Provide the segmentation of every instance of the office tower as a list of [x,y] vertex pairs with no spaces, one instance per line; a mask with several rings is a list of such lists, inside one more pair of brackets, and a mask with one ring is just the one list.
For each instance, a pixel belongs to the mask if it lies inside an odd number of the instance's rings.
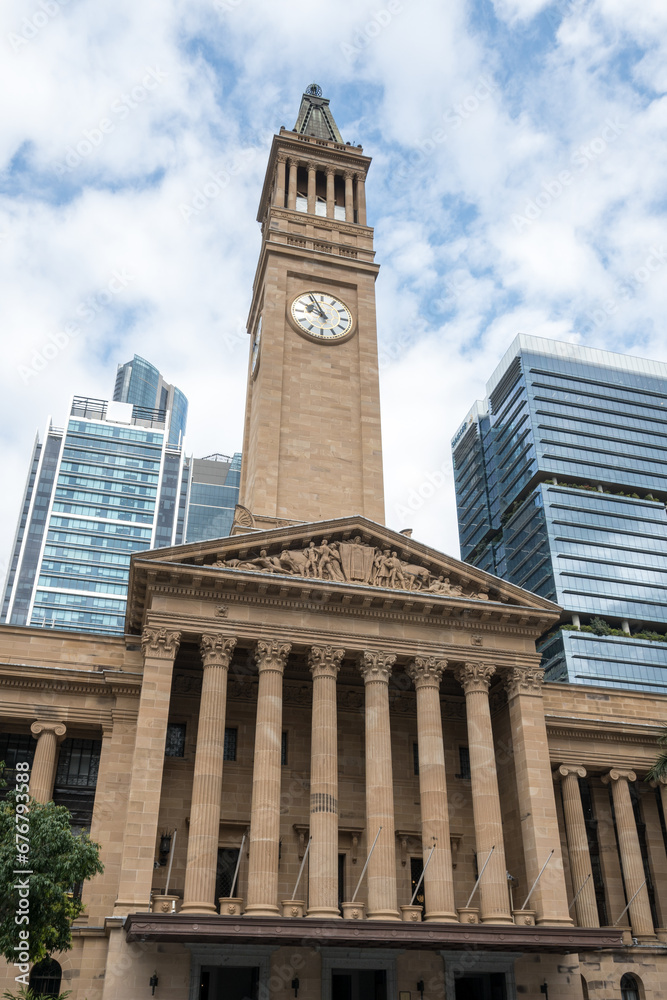
[[208,539],[221,538],[230,534],[234,517],[234,512],[238,501],[241,464],[241,453],[237,452],[232,457],[216,453],[201,459],[187,458],[183,482],[186,497],[182,508],[186,510],[185,529],[178,541],[190,542]]
[[188,401],[180,390],[166,383],[155,367],[135,355],[133,361],[119,367],[113,402],[77,396],[72,400],[67,428],[56,428],[49,421],[43,442],[36,439],[5,589],[1,622],[111,633],[123,632],[130,557],[136,551],[172,546],[188,538],[211,538],[229,534],[238,493],[240,457],[211,456],[207,461],[184,457],[183,446]]
[[475,404],[452,440],[461,553],[466,561],[561,604],[564,610],[563,628],[541,643],[548,678],[667,692],[667,515],[667,364],[526,336],[517,337],[488,382],[486,400]]

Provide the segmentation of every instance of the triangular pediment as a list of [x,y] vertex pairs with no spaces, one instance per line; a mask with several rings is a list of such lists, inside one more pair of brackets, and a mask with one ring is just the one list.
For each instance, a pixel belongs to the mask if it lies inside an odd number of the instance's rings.
[[133,564],[151,562],[224,571],[234,576],[250,574],[270,578],[276,582],[290,578],[335,588],[352,586],[404,592],[431,598],[505,604],[536,611],[559,612],[558,606],[545,599],[361,516],[351,516],[325,521],[295,524],[141,553],[133,557]]

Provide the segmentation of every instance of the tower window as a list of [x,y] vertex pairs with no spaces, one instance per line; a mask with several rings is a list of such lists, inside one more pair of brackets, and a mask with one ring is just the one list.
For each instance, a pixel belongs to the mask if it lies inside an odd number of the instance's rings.
[[281,766],[287,766],[288,762],[288,734],[285,730],[283,733],[282,731],[281,746]]
[[30,988],[36,997],[56,997],[60,992],[62,973],[61,967],[58,962],[50,958],[46,958],[34,966],[31,972],[29,982]]
[[459,746],[459,773],[455,776],[460,779],[469,780],[471,777],[469,746]]
[[169,723],[167,727],[167,732],[165,748],[165,756],[183,758],[185,754],[186,724],[178,723]]
[[237,761],[237,750],[238,728],[226,728],[225,731],[223,761]]
[[417,742],[413,742],[412,746],[413,754],[413,771],[415,775],[419,775],[419,750]]

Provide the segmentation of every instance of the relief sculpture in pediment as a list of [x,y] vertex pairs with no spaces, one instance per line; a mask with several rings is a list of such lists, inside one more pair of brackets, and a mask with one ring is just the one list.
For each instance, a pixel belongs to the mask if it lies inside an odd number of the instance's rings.
[[258,556],[243,559],[237,558],[221,559],[214,563],[216,567],[275,574],[342,583],[360,584],[374,587],[415,591],[453,597],[466,597],[483,600],[489,600],[488,589],[471,585],[465,592],[462,583],[453,583],[446,573],[433,574],[427,567],[400,559],[396,551],[389,548],[381,548],[365,544],[358,535],[351,541],[330,541],[324,537],[318,545],[311,541],[302,548],[286,549],[276,554],[269,554],[267,549],[261,549]]

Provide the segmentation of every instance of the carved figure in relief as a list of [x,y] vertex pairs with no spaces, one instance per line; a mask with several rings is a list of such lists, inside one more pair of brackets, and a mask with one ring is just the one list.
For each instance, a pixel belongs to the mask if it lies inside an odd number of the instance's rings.
[[426,567],[405,562],[398,557],[397,551],[386,548],[382,549],[363,543],[360,536],[355,536],[352,541],[330,541],[324,537],[318,546],[312,540],[303,549],[285,549],[278,555],[269,555],[266,549],[261,549],[258,557],[219,559],[212,565],[247,571],[281,574],[341,583],[354,583],[392,589],[401,589],[454,597],[465,597],[487,601],[491,599],[486,585],[473,584],[464,591],[463,585],[452,583],[449,575],[441,572],[437,577]]
[[340,554],[337,549],[337,542],[330,546],[327,539],[323,539],[321,545],[317,548],[318,558],[318,576],[322,579],[328,579],[343,583],[345,579],[343,572]]

